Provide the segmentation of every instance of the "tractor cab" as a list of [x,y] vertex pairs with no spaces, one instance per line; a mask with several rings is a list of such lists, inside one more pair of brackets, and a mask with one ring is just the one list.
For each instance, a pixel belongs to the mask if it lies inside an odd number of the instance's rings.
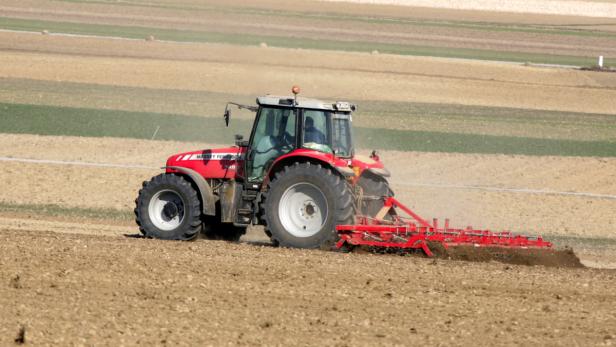
[[353,156],[353,149],[351,133],[351,112],[354,107],[347,103],[328,103],[313,99],[281,97],[269,95],[256,99],[259,106],[248,146],[246,160],[246,178],[250,181],[261,181],[274,161],[278,158],[295,150],[306,149],[332,155],[341,158],[348,158]]
[[[352,158],[354,153],[351,132],[351,112],[355,110],[355,106],[347,102],[325,102],[320,100],[297,97],[300,88],[293,87],[294,97],[268,95],[256,98],[257,107],[232,104],[240,107],[256,111],[256,115],[249,141],[244,141],[241,136],[236,136],[236,145],[246,148],[245,165],[244,170],[247,182],[262,182],[272,165],[279,158],[296,150],[307,151],[313,151],[339,158]],[[225,118],[228,124],[230,113],[227,107],[225,111]]]

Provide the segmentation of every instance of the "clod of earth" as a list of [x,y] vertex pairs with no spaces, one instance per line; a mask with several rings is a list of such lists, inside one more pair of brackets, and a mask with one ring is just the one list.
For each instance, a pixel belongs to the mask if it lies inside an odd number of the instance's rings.
[[25,344],[26,340],[25,333],[26,335],[26,328],[23,326],[21,326],[17,335],[17,336],[14,341],[17,344],[22,345],[20,344]]
[[12,278],[11,279],[9,285],[13,288],[18,289],[22,288],[21,279],[19,273]]
[[[438,265],[437,259],[458,260],[473,262],[485,262],[496,261],[508,264],[533,266],[538,265],[549,267],[558,267],[581,268],[585,267],[572,249],[568,248],[562,249],[549,249],[490,247],[458,246],[450,246],[446,249],[441,243],[435,242],[428,242],[428,246],[432,252],[434,257],[430,265]],[[351,252],[362,254],[366,253],[408,255],[426,256],[419,251],[392,249],[387,249],[371,247],[355,247]],[[512,268],[506,265],[503,270],[509,270]]]
[[535,249],[531,248],[523,249],[519,249],[499,247],[483,247],[461,246],[449,247],[446,249],[439,243],[430,244],[430,248],[436,257],[445,259],[458,260],[481,262],[497,261],[511,264],[532,266],[535,265],[541,265],[549,267],[562,267],[583,268],[584,266],[572,249],[568,248],[562,249]]

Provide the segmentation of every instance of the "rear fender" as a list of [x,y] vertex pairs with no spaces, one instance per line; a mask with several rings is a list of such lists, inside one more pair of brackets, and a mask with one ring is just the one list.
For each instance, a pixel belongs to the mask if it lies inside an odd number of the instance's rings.
[[283,168],[297,162],[310,162],[316,164],[320,164],[331,169],[339,174],[343,177],[350,177],[354,176],[353,170],[346,165],[348,161],[339,159],[330,154],[323,153],[310,150],[299,149],[280,157],[274,162],[270,168],[263,184],[264,187],[274,177],[275,173],[279,171]]
[[357,155],[353,158],[352,163],[353,167],[358,171],[357,180],[361,176],[369,173],[386,178],[390,177],[391,173],[385,168],[383,164],[380,160],[376,155],[368,157],[361,155]]
[[203,214],[211,216],[216,216],[216,206],[215,208],[216,199],[210,186],[206,180],[196,171],[185,167],[173,166],[166,166],[165,169],[170,170],[177,171],[189,177],[192,181],[198,188],[202,203],[202,209]]
[[365,170],[365,172],[369,172],[378,176],[382,176],[382,177],[386,178],[391,176],[391,173],[385,168],[369,168]]

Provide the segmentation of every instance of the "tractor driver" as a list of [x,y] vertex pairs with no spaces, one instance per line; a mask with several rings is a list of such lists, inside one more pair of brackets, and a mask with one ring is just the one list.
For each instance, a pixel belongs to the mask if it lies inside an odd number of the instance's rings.
[[305,120],[304,137],[304,143],[310,143],[325,144],[326,141],[325,136],[321,131],[314,126],[314,119],[310,116],[306,116]]

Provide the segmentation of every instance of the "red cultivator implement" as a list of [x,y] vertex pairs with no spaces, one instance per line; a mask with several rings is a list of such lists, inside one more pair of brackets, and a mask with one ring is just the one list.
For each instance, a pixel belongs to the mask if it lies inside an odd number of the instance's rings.
[[[445,220],[444,227],[440,228],[436,218],[431,224],[392,197],[384,197],[384,206],[375,217],[357,216],[355,225],[340,225],[336,227],[340,237],[336,247],[341,248],[346,245],[355,246],[361,245],[382,248],[411,249],[421,249],[430,258],[433,254],[428,245],[430,243],[439,243],[446,249],[450,246],[468,245],[478,247],[532,248],[552,248],[552,243],[545,241],[540,237],[532,237],[521,235],[517,235],[507,231],[499,232],[494,232],[487,230],[477,230],[470,227],[463,229],[449,228],[449,219]],[[401,210],[409,216],[405,217],[398,214],[396,208]]]

